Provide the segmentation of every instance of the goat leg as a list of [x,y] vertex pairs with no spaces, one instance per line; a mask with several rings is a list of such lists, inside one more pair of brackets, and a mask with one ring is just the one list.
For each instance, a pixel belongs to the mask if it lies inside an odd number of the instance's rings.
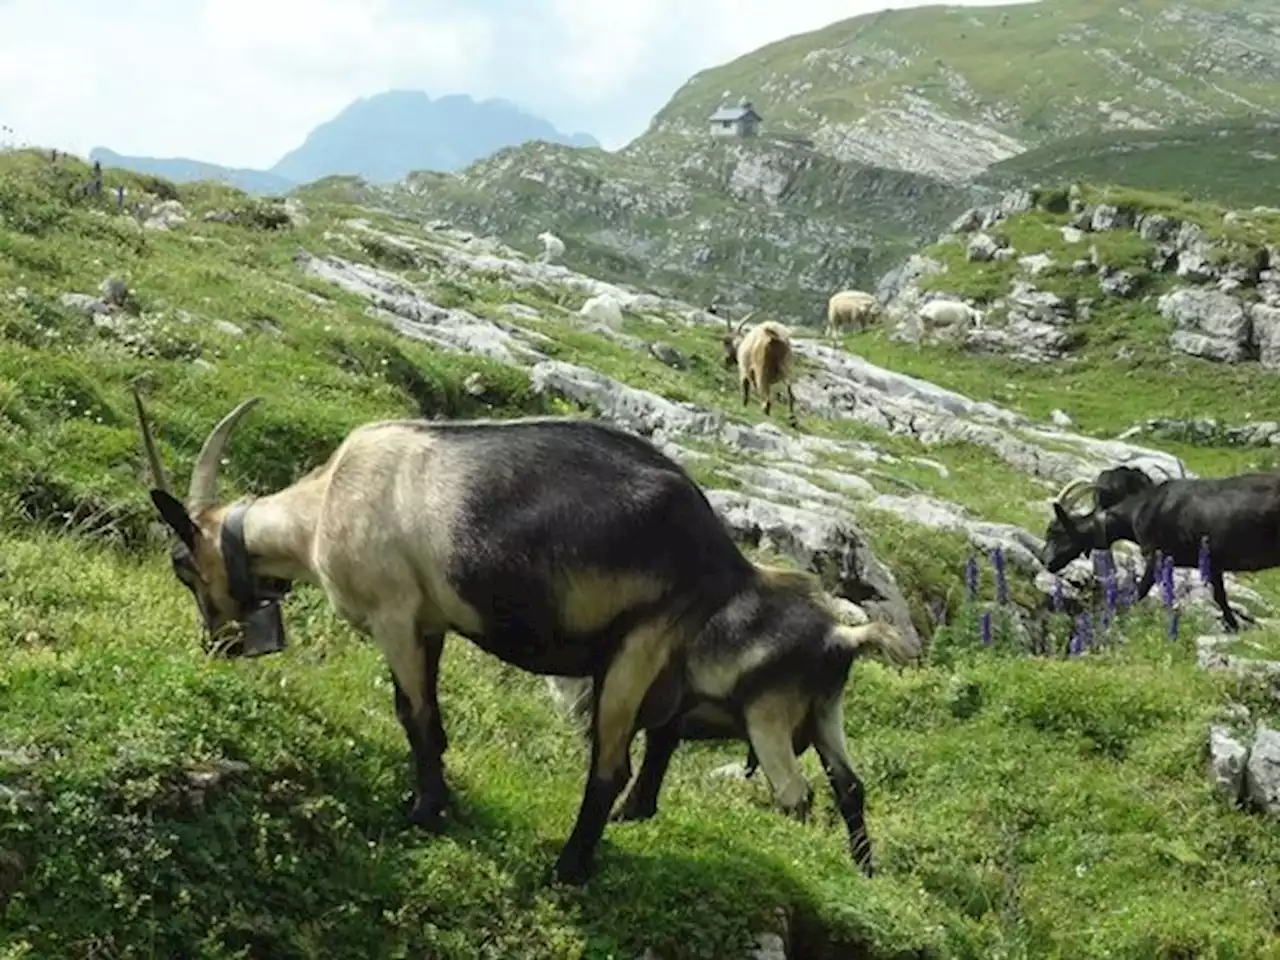
[[443,817],[449,803],[450,796],[443,772],[443,755],[447,747],[447,738],[442,724],[437,695],[439,662],[443,646],[443,635],[433,635],[424,638],[417,646],[416,671],[396,670],[393,663],[393,675],[396,713],[408,740],[414,768],[415,794],[410,821],[434,833],[444,826]]
[[846,825],[851,856],[866,876],[873,876],[872,850],[864,819],[865,790],[849,759],[845,740],[842,704],[839,696],[828,698],[814,705],[814,742],[840,814]]
[[656,814],[659,794],[671,759],[681,740],[680,733],[681,721],[678,715],[662,726],[646,729],[645,747],[641,768],[621,807],[611,818],[616,821],[637,821],[651,818]]
[[1216,604],[1222,612],[1224,624],[1227,631],[1231,633],[1239,632],[1239,623],[1230,606],[1227,596],[1222,571],[1215,568],[1211,572],[1211,578],[1212,594]]
[[584,883],[594,871],[594,851],[602,836],[614,803],[631,777],[629,749],[646,695],[665,667],[673,629],[665,621],[657,620],[639,626],[630,632],[606,668],[601,681],[596,684],[597,695],[594,702],[590,769],[577,819],[555,865],[556,877],[563,883],[577,885]]

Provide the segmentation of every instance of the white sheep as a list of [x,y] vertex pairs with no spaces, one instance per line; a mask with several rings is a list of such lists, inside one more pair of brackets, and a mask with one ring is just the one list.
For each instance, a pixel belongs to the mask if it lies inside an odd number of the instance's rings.
[[983,320],[982,312],[962,301],[945,299],[931,301],[921,306],[917,312],[918,329],[917,346],[923,341],[927,334],[942,328],[947,328],[959,332],[972,325],[974,329],[982,330]]
[[624,322],[624,318],[621,306],[617,298],[607,293],[591,296],[581,307],[579,314],[613,329],[620,329]]
[[828,304],[826,334],[833,335],[841,325],[847,325],[859,331],[864,329],[880,314],[881,304],[873,294],[864,291],[851,289],[837,292],[830,297]]
[[565,251],[565,244],[561,239],[549,231],[545,231],[536,238],[544,243],[544,249],[539,259],[546,264],[562,257]]

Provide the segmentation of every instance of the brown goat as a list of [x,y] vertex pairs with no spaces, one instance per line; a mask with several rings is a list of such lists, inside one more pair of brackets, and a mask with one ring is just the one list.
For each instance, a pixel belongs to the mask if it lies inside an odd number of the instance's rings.
[[736,363],[738,368],[744,406],[748,403],[750,392],[753,386],[762,399],[762,410],[768,416],[771,410],[773,388],[779,383],[784,385],[789,407],[789,419],[793,425],[796,421],[794,397],[790,381],[792,359],[791,334],[786,325],[773,321],[763,321],[752,327],[743,337],[739,335],[748,321],[754,314],[754,310],[741,320],[735,330],[726,319],[727,332],[722,337],[725,367],[730,368]]

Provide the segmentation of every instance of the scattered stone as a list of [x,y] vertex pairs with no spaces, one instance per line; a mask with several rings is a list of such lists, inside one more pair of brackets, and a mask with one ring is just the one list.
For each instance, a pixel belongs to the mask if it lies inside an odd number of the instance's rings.
[[1019,265],[1033,276],[1037,276],[1052,268],[1056,263],[1049,255],[1042,253],[1019,257]]
[[1249,358],[1252,329],[1249,316],[1239,301],[1216,290],[1196,288],[1179,288],[1162,295],[1156,304],[1161,315],[1175,322],[1176,328],[1169,341],[1176,351],[1223,362],[1236,363]]
[[110,306],[103,300],[86,294],[74,293],[66,293],[60,296],[59,302],[64,307],[91,316],[110,314]]
[[1063,428],[1069,428],[1073,425],[1073,421],[1064,411],[1055,408],[1050,414],[1051,421],[1057,426]]
[[966,250],[966,259],[972,262],[983,262],[992,261],[1000,247],[996,240],[986,233],[979,233],[974,235],[967,245]]
[[1210,728],[1209,743],[1209,762],[1210,772],[1216,787],[1233,803],[1240,801],[1244,797],[1246,766],[1250,751],[1235,739],[1230,730],[1226,727],[1215,725]]
[[683,369],[687,362],[682,354],[665,342],[655,341],[648,346],[650,354],[666,365],[675,369]]
[[487,386],[481,374],[477,371],[469,374],[465,379],[463,385],[465,392],[474,397],[480,397],[484,395],[487,390]]
[[237,325],[229,321],[218,319],[212,323],[216,329],[229,336],[236,338],[240,338],[245,335],[245,331]]
[[1124,270],[1116,270],[1101,277],[1100,286],[1103,293],[1108,295],[1126,298],[1134,296],[1140,289],[1140,281],[1132,274]]
[[1272,816],[1280,816],[1280,732],[1260,725],[1257,730],[1253,744],[1249,752],[1246,770],[1246,786],[1249,800]]
[[1062,237],[1065,243],[1076,244],[1082,242],[1084,238],[1084,233],[1080,229],[1070,226],[1064,226],[1060,228]]
[[1089,228],[1094,232],[1101,232],[1111,230],[1128,228],[1134,226],[1134,212],[1129,209],[1107,204],[1099,204],[1093,211]]

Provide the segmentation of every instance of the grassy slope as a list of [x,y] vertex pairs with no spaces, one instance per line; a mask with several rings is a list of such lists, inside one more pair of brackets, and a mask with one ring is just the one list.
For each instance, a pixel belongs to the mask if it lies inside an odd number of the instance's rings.
[[[992,104],[1010,105],[1014,112],[997,126],[1008,134],[1031,143],[1099,130],[1102,126],[1097,102],[1119,100],[1131,113],[1154,109],[1170,122],[1242,115],[1249,109],[1230,96],[1234,93],[1267,110],[1280,105],[1277,83],[1229,60],[1216,88],[1200,80],[1202,70],[1187,69],[1214,31],[1201,32],[1190,20],[1156,27],[1167,0],[1135,0],[1121,5],[1105,0],[1043,0],[1038,2],[986,8],[930,6],[866,14],[776,42],[692,77],[653,120],[655,129],[676,123],[701,127],[726,91],[750,97],[772,130],[812,131],[818,123],[853,122],[881,104],[895,100],[906,87],[918,91],[950,116],[977,121]],[[1135,85],[1131,77],[1098,61],[1097,69],[1081,70],[1082,47],[1110,47],[1144,72],[1198,103],[1194,110],[1156,85]],[[1268,1],[1191,0],[1178,6],[1225,17],[1234,29],[1248,31],[1248,15],[1273,10]],[[979,99],[955,94],[942,70],[960,73]],[[1095,31],[1090,39],[1063,42],[1062,36],[1083,27]],[[829,51],[831,58],[814,57],[814,51]],[[863,59],[840,65],[840,57]]]
[[[148,532],[142,464],[126,391],[129,379],[150,371],[149,396],[174,481],[181,484],[206,429],[249,392],[268,398],[233,441],[225,489],[266,490],[307,470],[357,421],[418,411],[455,416],[489,412],[460,385],[481,370],[497,416],[546,408],[518,372],[398,340],[365,317],[358,302],[301,278],[290,257],[298,245],[322,253],[346,209],[315,207],[310,226],[281,233],[194,220],[171,233],[138,233],[127,220],[60,201],[43,160],[5,155],[0,165],[0,489],[5,491],[0,557],[0,779],[48,798],[33,814],[0,800],[0,957],[176,956],[227,957],[635,957],[648,945],[667,958],[727,956],[782,903],[794,909],[806,956],[1089,957],[1279,956],[1273,935],[1280,909],[1280,841],[1268,825],[1219,803],[1201,769],[1205,725],[1226,694],[1226,681],[1195,670],[1187,641],[1169,644],[1154,610],[1132,615],[1124,648],[1076,661],[1032,660],[974,648],[972,610],[938,635],[937,662],[903,673],[862,665],[849,695],[849,739],[869,792],[869,819],[883,874],[869,883],[850,870],[823,791],[816,825],[799,826],[766,811],[763,785],[707,780],[706,771],[741,751],[688,745],[676,759],[658,819],[607,831],[598,876],[584,892],[546,886],[544,876],[575,812],[584,762],[576,736],[552,711],[539,683],[451,639],[441,691],[462,822],[439,839],[402,829],[407,756],[378,654],[330,615],[317,591],[302,589],[287,603],[294,647],[278,660],[211,664],[197,652],[193,610]],[[561,352],[670,395],[736,407],[714,368],[715,346],[662,335],[695,359],[684,376],[547,322]],[[55,305],[60,292],[92,289],[107,272],[127,278],[156,327],[147,356]],[[883,552],[909,590],[956,594],[963,549],[884,524]],[[930,451],[957,471],[945,495],[997,512],[1002,480],[983,474],[977,450]],[[183,769],[224,758],[248,761],[246,778],[211,789],[195,809]],[[492,284],[422,275],[427,287],[486,313],[513,294]],[[184,186],[180,194],[192,213],[243,201],[224,191]],[[978,708],[953,692],[965,680],[982,691]],[[242,339],[217,330],[214,318],[242,325]],[[849,425],[806,423],[806,429],[856,433]],[[335,299],[330,309],[311,302],[308,288]],[[550,313],[557,297],[523,296]]]
[[1241,208],[1276,204],[1274,184],[1280,176],[1280,125],[1273,121],[1252,122],[1242,121],[1156,131],[1118,131],[1057,141],[993,165],[980,182],[1004,185],[1077,181],[1114,183],[1137,189],[1187,194],[1190,198]]

